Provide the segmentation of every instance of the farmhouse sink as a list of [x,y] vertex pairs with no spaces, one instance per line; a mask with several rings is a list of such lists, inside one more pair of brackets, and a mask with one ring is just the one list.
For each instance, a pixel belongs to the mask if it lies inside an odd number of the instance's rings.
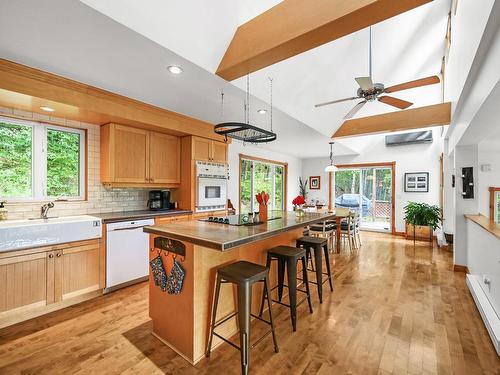
[[33,219],[0,221],[0,252],[15,250],[34,247],[51,245],[76,241],[100,238],[102,234],[101,219],[99,218],[87,215],[79,216],[55,217],[45,219]]

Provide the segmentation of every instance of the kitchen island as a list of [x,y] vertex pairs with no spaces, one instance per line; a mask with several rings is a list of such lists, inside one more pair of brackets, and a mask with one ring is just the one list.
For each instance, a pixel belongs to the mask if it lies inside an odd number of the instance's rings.
[[[303,235],[304,228],[309,225],[333,218],[335,214],[327,213],[307,213],[302,217],[298,217],[292,212],[274,213],[274,219],[263,224],[253,225],[233,225],[195,220],[184,222],[144,227],[144,231],[150,234],[150,261],[160,254],[168,274],[172,266],[174,251],[185,255],[174,255],[186,273],[180,294],[169,294],[156,285],[150,271],[149,286],[149,306],[150,316],[153,322],[153,334],[192,364],[196,363],[204,357],[208,335],[216,272],[219,266],[240,260],[244,260],[265,265],[266,251],[274,246],[283,245],[295,246],[295,240]],[[233,287],[229,284],[222,285],[218,308],[218,320],[227,316],[235,310],[235,304]],[[229,337],[237,332],[236,319],[232,318],[218,328],[220,334]],[[262,289],[259,284],[253,288],[252,311],[257,312],[262,295]],[[276,284],[276,270],[271,269],[271,285]],[[214,339],[213,348],[222,341]],[[171,252],[157,250],[171,248]]]

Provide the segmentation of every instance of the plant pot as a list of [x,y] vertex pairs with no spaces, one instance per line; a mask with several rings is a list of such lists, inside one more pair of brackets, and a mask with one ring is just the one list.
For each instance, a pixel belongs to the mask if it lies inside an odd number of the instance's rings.
[[432,240],[433,231],[431,227],[429,226],[422,226],[418,225],[414,226],[410,223],[406,223],[406,238],[409,239],[413,239],[415,235],[415,239],[418,240],[427,241],[431,242]]

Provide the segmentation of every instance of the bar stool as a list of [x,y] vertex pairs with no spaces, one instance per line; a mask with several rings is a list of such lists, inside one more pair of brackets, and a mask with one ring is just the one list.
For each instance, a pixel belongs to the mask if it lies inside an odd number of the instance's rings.
[[[322,286],[328,279],[331,291],[333,291],[333,285],[330,264],[328,246],[328,239],[326,238],[306,236],[298,239],[297,238],[296,245],[299,248],[303,247],[306,252],[306,257],[308,260],[311,256],[311,248],[314,253],[314,259],[316,278],[316,282],[312,281],[310,282],[317,285],[317,286],[320,303],[322,303]],[[322,267],[322,249],[324,254],[327,271],[326,273],[323,272]],[[322,275],[326,275],[327,276],[324,280]]]
[[[293,331],[296,331],[296,315],[297,307],[307,299],[310,313],[313,312],[312,307],[307,273],[306,250],[288,246],[277,246],[267,251],[266,267],[270,269],[271,261],[278,261],[278,284],[274,287],[270,289],[270,293],[278,287],[278,300],[271,300],[275,302],[290,308],[290,313]],[[302,262],[303,281],[306,289],[304,290],[297,288],[297,266],[298,261]],[[282,303],[283,291],[283,287],[287,287],[289,292],[289,304]],[[264,300],[270,297],[263,294],[259,316],[262,316],[264,305]],[[306,297],[297,303],[297,291],[305,293]],[[288,285],[284,284],[285,265],[287,270]]]
[[[216,336],[237,349],[241,351],[241,370],[242,374],[248,374],[249,362],[249,349],[253,348],[260,342],[270,333],[272,333],[275,353],[279,352],[272,315],[271,304],[269,301],[269,268],[260,265],[245,261],[237,261],[237,262],[221,267],[217,271],[216,289],[214,299],[210,329],[210,333],[206,356],[210,357],[213,336]],[[237,285],[238,310],[216,323],[217,309],[220,291],[220,286],[224,283],[231,283]],[[251,286],[258,282],[264,282],[264,294],[268,296],[269,322],[251,313],[252,290]],[[215,332],[214,329],[232,318],[238,314],[238,319],[240,342],[239,347]],[[271,329],[250,346],[249,342],[250,336],[250,316],[258,319],[270,325]]]

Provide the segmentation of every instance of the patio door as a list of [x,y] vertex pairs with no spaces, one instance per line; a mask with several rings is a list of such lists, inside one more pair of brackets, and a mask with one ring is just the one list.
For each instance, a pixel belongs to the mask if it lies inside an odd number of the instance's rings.
[[392,166],[369,166],[365,167],[351,167],[341,168],[335,172],[335,206],[348,208],[358,212],[360,216],[360,225],[362,229],[387,232],[392,232],[392,217],[393,213],[392,206],[392,183]]

